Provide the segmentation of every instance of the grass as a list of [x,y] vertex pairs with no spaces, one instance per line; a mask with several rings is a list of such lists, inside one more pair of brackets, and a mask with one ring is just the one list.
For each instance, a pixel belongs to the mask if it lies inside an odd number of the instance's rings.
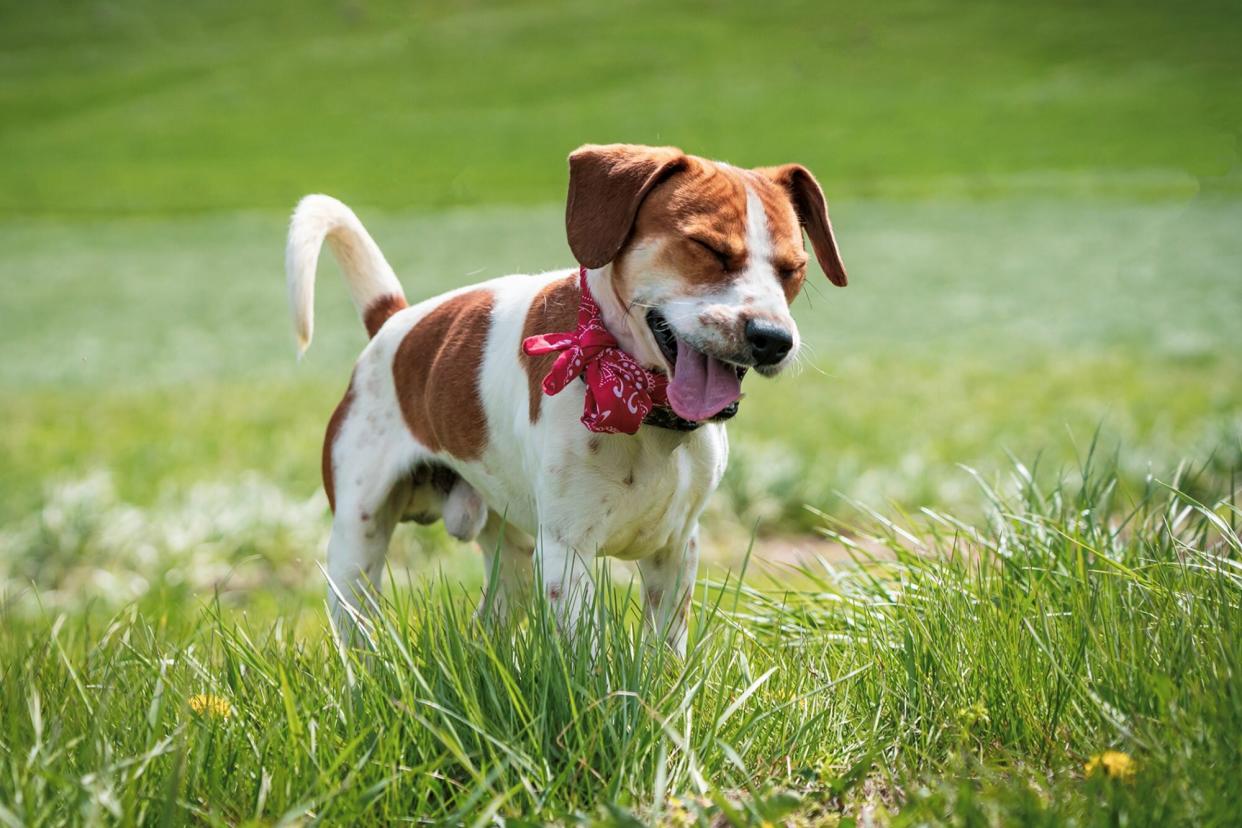
[[318,488],[317,443],[362,339],[334,269],[320,278],[318,339],[307,364],[292,365],[279,272],[285,215],[302,193],[326,189],[358,206],[415,298],[497,274],[570,265],[561,219],[565,151],[584,140],[668,141],[743,164],[798,159],[818,172],[829,195],[853,284],[842,292],[815,281],[796,309],[808,347],[805,372],[777,383],[749,382],[743,414],[733,425],[735,463],[713,521],[731,531],[798,532],[813,527],[804,505],[836,511],[847,498],[970,507],[952,467],[958,461],[994,471],[1003,449],[1060,465],[1101,421],[1126,447],[1128,482],[1191,455],[1228,471],[1237,453],[1242,295],[1234,288],[1240,215],[1235,145],[1241,72],[1234,44],[1242,16],[1213,5],[1099,4],[1088,12],[1071,4],[901,3],[865,9],[849,4],[681,5],[506,2],[477,6],[380,2],[116,4],[66,0],[52,4],[3,3],[0,37],[0,250],[0,414],[0,523],[27,520],[52,486],[103,470],[135,507],[206,482],[235,481],[256,470],[299,500]]
[[[366,653],[334,646],[316,610],[240,613],[221,602],[168,601],[156,591],[129,608],[77,610],[52,619],[19,600],[0,629],[0,812],[10,824],[161,821],[237,824],[448,822],[635,824],[841,824],[859,817],[894,824],[1227,824],[1237,817],[1242,717],[1242,544],[1236,532],[1237,504],[1228,490],[1204,505],[1156,482],[1129,493],[1110,470],[1089,458],[1080,476],[1046,489],[1021,465],[1004,487],[983,489],[991,511],[976,524],[933,511],[920,520],[869,519],[893,560],[780,573],[779,581],[706,581],[696,591],[691,655],[681,662],[641,634],[631,592],[618,585],[593,609],[603,629],[598,658],[560,638],[542,605],[517,629],[480,629],[468,617],[473,592],[436,579],[398,589],[374,625]],[[1133,760],[1136,778],[1084,777],[1084,763],[1109,748]]]
[[[1242,769],[1237,484],[1242,457],[1239,126],[1242,122],[1242,15],[1224,3],[895,3],[437,2],[314,0],[308,2],[0,0],[0,720],[0,824],[453,823],[1039,825],[1231,824],[1242,809],[1234,781]],[[304,192],[331,191],[359,209],[414,299],[498,274],[571,266],[562,226],[565,154],[580,142],[664,142],[745,165],[802,161],[824,182],[852,284],[835,292],[816,275],[794,309],[807,345],[801,370],[774,382],[748,381],[726,480],[704,519],[713,560],[696,594],[693,654],[682,663],[644,641],[623,577],[602,603],[602,654],[594,661],[550,633],[545,607],[519,628],[484,632],[467,620],[482,577],[476,555],[435,530],[399,530],[391,561],[398,576],[369,654],[339,650],[325,627],[318,565],[329,524],[317,472],[321,432],[363,340],[334,267],[320,273],[316,347],[295,366],[280,276],[285,217]],[[798,569],[763,561],[765,550],[811,532],[880,560]],[[1133,757],[1135,780],[1085,777],[1087,761],[1109,748]],[[756,540],[745,581],[729,570]],[[1089,434],[1120,450],[1103,465]]]
[[1236,134],[1242,119],[1242,83],[1237,50],[1242,18],[1228,3],[1185,2],[1173,13],[1163,3],[1008,3],[985,0],[951,5],[915,0],[873,5],[776,0],[760,8],[748,3],[570,2],[404,3],[393,0],[323,0],[245,4],[229,0],[172,5],[151,0],[120,4],[74,0],[29,4],[4,0],[0,96],[0,210],[14,215],[152,213],[259,207],[284,211],[304,192],[327,189],[351,202],[399,209],[506,203],[545,204],[563,198],[564,155],[587,140],[678,144],[749,166],[799,160],[823,176],[830,196],[940,196],[947,189],[970,193],[1087,190],[1150,198],[1187,195],[1219,185],[1236,194]]
[[[1129,483],[1191,455],[1203,461],[1215,449],[1221,474],[1236,464],[1242,393],[1235,342],[1242,336],[1242,295],[1233,286],[1241,201],[1205,198],[1186,204],[1016,198],[990,201],[844,202],[836,213],[854,281],[843,291],[816,277],[794,308],[807,344],[803,369],[773,382],[750,379],[741,415],[731,425],[734,461],[713,522],[748,533],[758,520],[764,532],[806,530],[814,524],[803,504],[835,511],[845,496],[912,508],[931,503],[965,509],[972,498],[953,468],[959,462],[995,471],[1005,449],[1027,457],[1043,451],[1050,468],[1072,459],[1075,446],[1099,424],[1124,445]],[[261,213],[95,221],[36,219],[0,226],[0,243],[13,274],[0,315],[0,386],[7,425],[0,438],[0,520],[20,521],[37,508],[49,483],[105,469],[126,501],[147,506],[168,490],[259,472],[300,500],[319,488],[318,445],[364,337],[333,265],[321,272],[316,343],[302,365],[294,362],[280,271],[283,216]],[[414,298],[516,269],[558,268],[567,262],[558,207],[407,214],[362,211]]]

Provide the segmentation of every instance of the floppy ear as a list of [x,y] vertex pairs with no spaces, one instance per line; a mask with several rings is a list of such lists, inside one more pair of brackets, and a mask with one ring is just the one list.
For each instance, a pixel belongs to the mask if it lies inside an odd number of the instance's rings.
[[566,215],[567,238],[572,252],[579,263],[590,268],[601,267],[614,259],[629,235],[640,204],[651,188],[669,174],[685,165],[687,157],[677,148],[615,144],[611,145],[583,145],[569,156],[570,173]]
[[797,164],[789,164],[776,167],[764,168],[758,171],[768,176],[785,188],[794,206],[800,222],[810,240],[817,259],[823,271],[834,285],[844,287],[847,283],[847,275],[839,253],[828,214],[826,199],[816,179],[805,167]]

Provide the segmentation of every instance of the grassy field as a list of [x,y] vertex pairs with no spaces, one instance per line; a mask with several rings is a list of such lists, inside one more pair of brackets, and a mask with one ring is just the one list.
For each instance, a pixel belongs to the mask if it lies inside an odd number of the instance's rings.
[[[0,675],[0,824],[388,824],[408,819],[448,823],[1043,825],[1231,824],[1242,809],[1233,781],[1242,774],[1237,481],[1242,475],[1242,56],[1242,15],[1228,3],[804,3],[270,2],[0,2]],[[564,155],[580,142],[663,142],[745,165],[799,160],[816,171],[827,193],[852,284],[835,291],[816,273],[794,309],[808,347],[802,370],[774,381],[748,380],[727,477],[706,518],[711,564],[696,596],[693,653],[681,664],[641,640],[624,570],[604,606],[604,652],[593,661],[548,635],[542,607],[519,629],[481,632],[468,619],[482,579],[477,555],[435,529],[398,531],[390,602],[370,655],[337,650],[326,630],[319,570],[329,520],[318,473],[320,435],[365,338],[333,265],[320,270],[315,347],[296,364],[284,300],[282,245],[288,211],[304,192],[329,191],[354,205],[415,299],[498,274],[571,266],[563,229]],[[809,538],[844,561],[790,568],[774,550]],[[1112,748],[1131,758],[1136,776],[1085,773],[1091,757]]]
[[598,655],[563,644],[544,604],[519,629],[480,629],[469,618],[473,592],[442,581],[400,589],[370,631],[367,655],[334,646],[318,613],[240,616],[215,600],[198,609],[159,588],[120,613],[80,612],[51,624],[14,618],[0,628],[0,816],[6,823],[391,824],[395,823],[661,825],[789,824],[1120,825],[1236,825],[1242,725],[1242,576],[1236,500],[1201,505],[1159,485],[1128,493],[1108,471],[1087,466],[1080,477],[1051,490],[1024,481],[992,501],[992,520],[975,526],[939,512],[918,523],[891,524],[876,540],[894,559],[860,568],[825,568],[699,585],[689,658],[681,662],[641,633],[633,593],[620,587],[593,609],[603,632]]
[[396,209],[471,204],[544,203],[562,198],[564,154],[587,139],[674,143],[741,164],[778,163],[795,157],[825,177],[830,195],[941,195],[948,187],[977,193],[1022,188],[1107,190],[1154,195],[1186,195],[1235,167],[1242,100],[1236,47],[1242,23],[1230,2],[1184,2],[1173,15],[1164,3],[978,2],[947,4],[917,0],[878,4],[790,2],[574,2],[406,3],[393,0],[318,0],[253,4],[214,0],[170,8],[159,0],[4,2],[0,46],[3,57],[0,208],[10,213],[157,212],[260,207],[283,210],[308,189],[328,190],[348,200]]
[[[716,521],[765,532],[806,530],[815,524],[803,504],[834,510],[842,495],[875,503],[966,505],[957,462],[988,470],[1005,466],[1005,450],[1028,458],[1042,451],[1052,472],[1102,423],[1110,441],[1123,442],[1129,481],[1191,457],[1227,472],[1239,459],[1242,293],[1236,283],[1242,201],[1201,198],[1191,204],[1009,198],[983,203],[943,200],[934,203],[846,202],[837,211],[855,283],[833,291],[822,278],[811,283],[795,309],[809,347],[803,370],[772,382],[752,378],[741,414],[731,427],[735,455]],[[8,357],[0,366],[9,426],[0,437],[0,516],[15,520],[39,507],[46,481],[108,470],[124,498],[148,506],[166,489],[258,471],[297,498],[309,497],[319,487],[318,444],[364,337],[333,266],[323,267],[316,343],[301,366],[294,359],[279,267],[283,217],[266,213],[185,218],[104,220],[33,219],[0,226],[0,243],[14,272],[0,316]],[[567,262],[558,207],[420,214],[363,213],[414,298],[515,269],[544,270]]]

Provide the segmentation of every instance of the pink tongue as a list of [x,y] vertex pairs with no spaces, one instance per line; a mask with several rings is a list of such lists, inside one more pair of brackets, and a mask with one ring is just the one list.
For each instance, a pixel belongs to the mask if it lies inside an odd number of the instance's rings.
[[677,355],[673,376],[667,388],[667,395],[674,412],[683,419],[695,421],[708,419],[738,399],[741,394],[740,381],[734,367],[699,352],[677,338]]

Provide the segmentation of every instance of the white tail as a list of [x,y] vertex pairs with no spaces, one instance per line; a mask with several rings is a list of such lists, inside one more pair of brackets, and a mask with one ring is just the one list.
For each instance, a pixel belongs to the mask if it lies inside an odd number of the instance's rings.
[[289,303],[300,357],[309,346],[313,333],[314,284],[320,249],[326,238],[345,277],[352,300],[361,318],[379,299],[399,300],[397,306],[404,307],[403,289],[379,248],[352,210],[342,202],[327,195],[313,194],[304,197],[296,207],[291,220],[286,251],[286,274]]

